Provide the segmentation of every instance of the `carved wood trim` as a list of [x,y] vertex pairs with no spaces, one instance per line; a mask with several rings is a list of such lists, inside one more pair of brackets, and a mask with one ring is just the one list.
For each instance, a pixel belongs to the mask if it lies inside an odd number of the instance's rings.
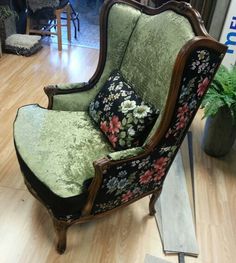
[[203,20],[204,20],[205,26],[207,29],[208,30],[209,30],[211,23],[212,19],[215,9],[217,1],[215,0],[191,0],[190,2],[192,6],[198,10],[201,15]]

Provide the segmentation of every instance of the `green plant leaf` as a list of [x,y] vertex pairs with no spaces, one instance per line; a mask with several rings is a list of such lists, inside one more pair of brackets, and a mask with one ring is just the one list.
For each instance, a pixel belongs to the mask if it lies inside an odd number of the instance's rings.
[[202,108],[204,108],[204,117],[210,116],[214,116],[218,111],[221,107],[226,106],[230,109],[231,114],[235,121],[236,121],[236,66],[234,66],[230,69],[228,69],[224,66],[222,65],[217,72],[202,102],[201,107]]

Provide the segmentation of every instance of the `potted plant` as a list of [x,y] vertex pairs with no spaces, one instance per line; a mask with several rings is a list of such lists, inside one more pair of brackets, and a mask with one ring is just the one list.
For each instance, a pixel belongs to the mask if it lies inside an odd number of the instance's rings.
[[207,117],[206,123],[202,140],[202,147],[206,153],[212,156],[217,157],[221,157],[227,154],[230,150],[234,142],[236,135],[236,66],[234,66],[230,69],[228,69],[224,66],[221,66],[218,71],[210,86],[208,91],[205,96],[202,103],[202,108],[204,108],[204,117]]

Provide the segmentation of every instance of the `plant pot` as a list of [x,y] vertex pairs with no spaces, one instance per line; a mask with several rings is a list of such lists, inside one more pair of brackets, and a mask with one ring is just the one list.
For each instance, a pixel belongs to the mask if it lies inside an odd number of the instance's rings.
[[230,150],[234,143],[234,141],[236,137],[236,125],[233,120],[232,116],[228,107],[222,107],[217,113],[214,117],[208,117],[205,125],[204,132],[202,140],[202,147],[205,152],[209,155],[215,157],[222,157],[226,155]]

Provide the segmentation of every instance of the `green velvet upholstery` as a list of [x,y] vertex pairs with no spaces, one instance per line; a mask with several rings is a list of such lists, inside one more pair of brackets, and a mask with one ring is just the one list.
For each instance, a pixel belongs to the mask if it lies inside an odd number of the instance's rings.
[[[75,111],[86,111],[91,100],[91,96],[93,95],[93,90],[91,90],[90,93],[88,91],[71,94],[61,95],[55,95],[53,98],[53,110]],[[75,89],[79,89],[85,85],[84,81],[81,83],[74,83],[58,84],[57,86],[58,88],[67,90],[77,88]]]
[[[115,4],[112,8],[109,15],[108,32],[108,47],[106,63],[104,71],[99,81],[92,90],[70,94],[54,96],[53,105],[53,109],[58,110],[87,110],[89,103],[99,91],[110,74],[115,69],[120,69],[125,79],[136,87],[137,91],[145,101],[151,103],[161,110],[160,115],[146,142],[154,133],[158,127],[161,120],[170,85],[172,72],[177,55],[180,50],[188,40],[192,39],[195,35],[189,22],[186,18],[172,11],[167,11],[157,15],[153,16],[142,14],[137,10],[131,7],[128,7],[123,4]],[[81,87],[82,83],[62,84],[57,86],[63,89],[68,89],[76,87]]]
[[[89,91],[70,94],[62,95],[58,95],[54,96],[53,103],[53,109],[56,110],[87,110],[88,106],[90,102],[95,96],[99,91],[104,84],[107,79],[114,70],[119,69],[126,49],[129,42],[129,39],[140,15],[141,15],[140,11],[126,5],[122,4],[116,4],[111,7],[108,19],[108,30],[107,49],[106,62],[104,70],[100,79],[93,89],[89,90]],[[79,82],[78,84],[64,85],[59,85],[59,88],[67,89],[76,87],[80,87]]]
[[[121,66],[121,71],[125,79],[133,84],[139,94],[147,102],[151,103],[159,109],[164,108],[170,85],[173,67],[178,53],[185,43],[194,37],[194,33],[188,20],[184,17],[172,11],[167,11],[160,14],[153,16],[142,14],[136,26],[131,38]],[[154,128],[152,134],[156,129],[161,119],[160,115]]]
[[17,149],[22,158],[39,180],[49,187],[54,193],[61,197],[69,197],[77,195],[81,193],[83,189],[83,182],[88,179],[94,176],[93,160],[94,161],[105,156],[112,151],[110,145],[103,138],[99,130],[95,128],[91,120],[86,112],[50,111],[42,108],[37,105],[29,105],[19,109],[16,121],[14,127],[14,136]]
[[109,158],[115,161],[116,160],[120,160],[133,157],[138,156],[136,155],[144,153],[144,149],[141,147],[136,147],[132,148],[120,151],[113,152],[108,155]]
[[[178,53],[185,43],[194,37],[191,25],[187,19],[170,10],[154,16],[147,15],[132,7],[120,3],[112,6],[108,18],[108,32],[106,62],[102,75],[96,85],[90,90],[76,93],[53,96],[53,110],[49,111],[36,105],[27,106],[20,109],[15,124],[15,138],[16,146],[21,156],[35,175],[55,193],[63,198],[81,194],[84,180],[94,177],[93,161],[108,155],[112,160],[119,160],[135,156],[143,152],[143,148],[139,147],[117,152],[113,152],[109,144],[103,137],[100,131],[95,128],[87,113],[88,105],[100,90],[111,73],[119,68],[127,81],[133,83],[138,93],[144,100],[154,105],[162,111],[151,133],[155,133],[161,119],[170,84],[174,63]],[[59,89],[82,88],[84,83],[58,84]]]
[[166,11],[166,12],[153,16],[142,14],[135,28],[131,38],[121,66],[121,71],[125,79],[131,82],[145,101],[147,101],[160,108],[164,108],[166,97],[170,84],[173,67],[178,53],[185,43],[194,37],[194,34],[191,26],[188,20],[172,11]]

